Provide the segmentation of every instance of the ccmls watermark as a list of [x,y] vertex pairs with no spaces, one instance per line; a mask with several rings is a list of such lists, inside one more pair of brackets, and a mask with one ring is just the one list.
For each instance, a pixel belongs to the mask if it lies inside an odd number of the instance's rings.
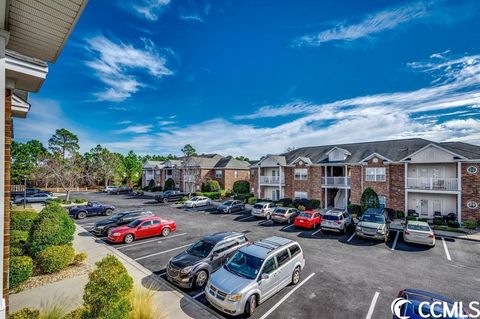
[[[436,300],[438,301],[424,301],[415,306],[415,313],[419,315],[422,318],[447,318],[470,319],[480,318],[480,302],[477,301],[473,301],[469,303],[457,302],[450,303]],[[391,312],[399,319],[408,319],[411,317],[405,314],[403,310],[408,304],[412,304],[412,302],[403,298],[396,298],[391,305]]]

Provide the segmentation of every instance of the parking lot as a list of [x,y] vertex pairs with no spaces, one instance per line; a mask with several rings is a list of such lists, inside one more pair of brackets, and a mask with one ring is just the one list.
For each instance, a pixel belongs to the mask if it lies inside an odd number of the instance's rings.
[[[168,204],[160,204],[148,198],[135,198],[128,195],[110,195],[99,193],[77,193],[75,197],[82,197],[116,206],[115,212],[143,208],[149,209],[156,215],[176,220],[178,230],[165,238],[159,237],[136,241],[131,244],[113,245],[117,249],[161,277],[165,278],[165,267],[168,260],[205,235],[226,230],[245,232],[248,239],[252,241],[275,235],[297,240],[303,248],[306,262],[301,281],[297,286],[289,286],[259,306],[253,318],[391,318],[390,306],[400,290],[406,288],[415,288],[439,293],[459,301],[470,302],[479,298],[480,276],[480,243],[469,241],[438,238],[435,248],[407,245],[396,232],[392,232],[387,243],[358,239],[351,233],[344,234],[327,233],[317,230],[302,230],[292,225],[279,225],[272,222],[253,218],[248,210],[230,215],[216,213],[213,207],[190,209],[178,208]],[[179,289],[209,307],[202,290]],[[75,221],[87,230],[92,229],[95,222],[106,217],[98,216]]]

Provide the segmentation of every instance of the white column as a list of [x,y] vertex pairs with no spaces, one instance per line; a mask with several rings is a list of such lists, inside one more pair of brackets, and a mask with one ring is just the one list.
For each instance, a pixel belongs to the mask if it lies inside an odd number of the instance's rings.
[[4,233],[5,227],[4,223],[5,213],[4,206],[5,208],[5,198],[4,194],[5,184],[5,114],[5,89],[6,83],[5,64],[6,66],[5,57],[5,47],[8,41],[9,33],[3,30],[0,30],[0,171],[2,172],[0,178],[0,255],[0,270],[2,273],[2,278],[0,278],[0,291],[1,295],[0,302],[0,319],[4,319],[6,317],[5,308],[5,301],[3,297],[3,286],[4,248],[3,250],[4,242]]
[[258,169],[258,173],[257,188],[257,198],[261,198],[261,190],[260,181],[261,177],[260,179],[261,169],[259,165]]
[[457,220],[461,225],[462,219],[462,186],[461,182],[462,172],[461,166],[462,164],[463,163],[459,162],[457,164],[457,179],[458,185],[457,204]]
[[279,165],[279,197],[281,197],[277,199],[283,198],[282,197],[282,167],[283,166]]
[[404,190],[405,196],[404,210],[405,216],[407,216],[408,208],[408,193],[407,189],[408,173],[408,163],[404,163]]
[[349,209],[348,208],[348,191],[350,190],[346,189],[345,190],[345,210]]

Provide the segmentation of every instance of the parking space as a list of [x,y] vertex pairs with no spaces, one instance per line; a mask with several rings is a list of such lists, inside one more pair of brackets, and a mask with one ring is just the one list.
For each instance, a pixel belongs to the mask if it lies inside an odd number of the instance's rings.
[[[401,289],[409,287],[436,292],[463,301],[470,301],[477,297],[477,285],[472,285],[472,278],[478,278],[480,251],[480,243],[437,238],[437,245],[432,248],[406,244],[400,233],[392,231],[387,243],[365,240],[355,237],[352,229],[346,234],[316,230],[300,229],[293,225],[276,223],[252,217],[248,209],[231,214],[217,213],[214,206],[191,208],[186,209],[165,204],[152,204],[151,200],[143,198],[130,198],[124,195],[113,196],[95,193],[85,193],[77,196],[115,205],[117,211],[145,208],[162,217],[174,219],[178,229],[168,237],[149,238],[129,244],[114,245],[114,247],[165,279],[165,268],[170,258],[180,253],[192,243],[208,234],[226,230],[244,232],[251,242],[274,235],[297,240],[303,248],[306,261],[306,266],[302,273],[302,281],[296,286],[289,286],[258,307],[254,318],[390,318],[390,304]],[[209,307],[202,290],[177,288]],[[75,222],[90,231],[95,222],[106,217],[97,216]]]

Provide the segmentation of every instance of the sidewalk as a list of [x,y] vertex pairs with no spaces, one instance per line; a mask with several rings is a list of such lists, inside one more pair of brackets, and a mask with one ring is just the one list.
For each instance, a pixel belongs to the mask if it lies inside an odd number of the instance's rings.
[[[86,252],[88,256],[87,261],[93,267],[94,263],[100,260],[104,257],[109,254],[115,255],[124,265],[136,285],[145,287],[155,291],[154,296],[155,303],[157,307],[166,318],[182,319],[193,318],[198,319],[219,317],[214,312],[202,305],[193,298],[174,289],[166,282],[130,258],[92,236],[85,230],[77,225],[77,228],[74,241],[74,247],[79,252]],[[11,312],[27,307],[40,308],[55,302],[60,302],[67,305],[68,309],[74,309],[82,304],[83,288],[89,279],[87,275],[77,277],[68,279],[36,288],[16,294],[10,295],[10,304]]]
[[452,232],[439,230],[434,230],[435,235],[448,238],[452,238],[466,240],[480,242],[480,233],[469,234]]

